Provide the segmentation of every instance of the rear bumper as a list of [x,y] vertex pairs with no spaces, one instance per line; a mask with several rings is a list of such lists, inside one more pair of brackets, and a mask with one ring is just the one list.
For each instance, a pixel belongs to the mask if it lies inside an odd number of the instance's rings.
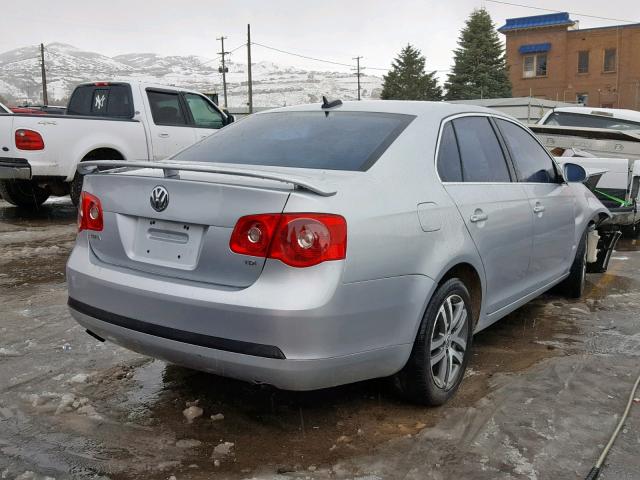
[[306,360],[276,359],[236,353],[166,339],[107,323],[79,312],[71,308],[72,316],[83,326],[92,332],[130,350],[175,364],[223,376],[247,381],[272,385],[280,389],[303,391],[319,389],[393,374],[405,364],[411,351],[412,345],[400,345],[338,357]]
[[13,179],[31,179],[31,167],[29,163],[26,159],[20,158],[0,157],[0,180]]
[[102,264],[94,257],[81,234],[67,265],[71,315],[82,325],[99,336],[132,350],[184,366],[217,374],[292,390],[310,390],[395,374],[404,366],[410,354],[425,302],[433,292],[434,282],[425,276],[412,275],[345,284],[340,283],[342,262],[327,262],[308,269],[293,269],[276,261],[267,263],[262,274],[252,286],[242,289],[231,289],[183,282]]

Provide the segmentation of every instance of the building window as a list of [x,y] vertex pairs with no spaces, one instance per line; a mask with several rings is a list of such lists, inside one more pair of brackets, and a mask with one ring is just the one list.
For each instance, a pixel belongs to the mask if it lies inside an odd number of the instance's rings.
[[605,49],[604,53],[604,57],[603,72],[616,72],[616,48],[608,48],[610,49]]
[[588,73],[589,69],[589,51],[579,51],[578,54],[578,73],[581,74]]
[[577,93],[576,96],[576,102],[585,106],[589,105],[588,104],[588,97],[589,99],[588,93]]
[[542,77],[547,75],[547,54],[539,54],[537,55],[532,55],[524,56],[523,61],[523,76],[526,78],[538,77]]

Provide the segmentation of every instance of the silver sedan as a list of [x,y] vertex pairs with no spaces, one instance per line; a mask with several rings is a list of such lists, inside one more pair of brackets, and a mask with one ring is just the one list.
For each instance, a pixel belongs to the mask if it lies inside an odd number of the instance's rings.
[[528,129],[512,119],[481,107],[423,102],[337,102],[285,108],[252,115],[162,162],[92,161],[81,166],[86,175],[79,213],[79,235],[67,266],[70,314],[94,336],[167,361],[217,374],[294,390],[311,390],[393,374],[406,397],[425,404],[442,404],[456,392],[469,360],[473,335],[554,286],[577,298],[583,291],[588,262],[601,258],[607,247],[594,230],[609,213],[582,183],[587,173],[579,166],[567,164],[562,171]]

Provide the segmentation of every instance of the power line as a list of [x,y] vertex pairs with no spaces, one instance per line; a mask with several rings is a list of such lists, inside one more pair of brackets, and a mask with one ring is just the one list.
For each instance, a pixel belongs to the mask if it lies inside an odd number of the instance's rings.
[[[298,57],[331,64],[343,66],[352,68],[355,66],[352,64],[346,64],[341,62],[337,62],[332,60],[322,59],[316,57],[312,57],[284,50],[266,45],[253,41],[252,40],[252,45],[256,45],[272,50],[282,53]],[[391,68],[375,67],[361,67],[361,70],[368,70],[387,71]],[[435,70],[431,70],[439,73],[444,72],[448,72],[452,69],[437,69]]]
[[298,57],[316,61],[331,64],[343,66],[350,68],[354,66],[351,64],[347,64],[339,62],[317,58],[295,53],[268,46],[254,41],[252,41],[252,45],[257,45],[262,47],[282,53]]
[[[564,12],[559,10],[540,7],[497,0],[485,0],[491,3],[513,6],[532,9],[536,10],[553,12],[558,13]],[[623,22],[630,23],[640,23],[639,21],[633,20],[620,19],[580,13],[574,12],[566,12],[572,15],[589,18],[611,21]]]
[[247,45],[247,43],[245,43],[243,44],[238,46],[233,49],[232,49],[227,53],[232,53],[241,48]]
[[[230,54],[247,45],[246,43],[243,44],[238,46],[233,49],[229,50],[226,54]],[[217,58],[206,61],[200,64],[201,66],[206,65],[219,60]],[[220,53],[217,53],[217,55],[220,55]]]

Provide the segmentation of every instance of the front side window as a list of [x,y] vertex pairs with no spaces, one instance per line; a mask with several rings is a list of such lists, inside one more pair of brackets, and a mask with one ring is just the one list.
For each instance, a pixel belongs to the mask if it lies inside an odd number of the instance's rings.
[[516,168],[519,181],[523,182],[544,183],[556,183],[556,173],[555,168],[551,159],[542,146],[523,128],[511,122],[505,120],[497,119],[496,120]]
[[536,55],[528,55],[523,58],[523,76],[526,78],[530,78],[542,76],[547,76],[547,54],[538,54]]
[[157,125],[176,126],[187,126],[187,121],[183,112],[178,93],[157,91],[148,91],[147,93],[154,123]]
[[396,139],[415,117],[411,115],[365,112],[351,112],[345,111],[323,112],[318,107],[318,111],[297,111],[254,114],[239,121],[174,156],[173,160],[223,163],[228,164],[258,165],[316,169],[362,171],[368,170]]
[[462,173],[462,169],[459,152],[455,135],[451,121],[444,126],[441,137],[440,142],[437,160],[437,168],[441,181],[446,182],[460,182],[463,180]]
[[510,182],[511,180],[505,157],[492,125],[487,117],[463,117],[452,121],[459,146],[462,167],[463,182]]
[[609,49],[605,49],[604,54],[604,63],[603,68],[604,72],[616,72],[616,48],[611,48]]
[[582,74],[587,73],[588,73],[589,69],[589,51],[582,51],[578,52],[578,73]]
[[189,93],[185,93],[185,98],[196,127],[216,129],[221,129],[224,125],[224,120],[222,114],[215,109],[211,104],[211,103],[199,95]]

